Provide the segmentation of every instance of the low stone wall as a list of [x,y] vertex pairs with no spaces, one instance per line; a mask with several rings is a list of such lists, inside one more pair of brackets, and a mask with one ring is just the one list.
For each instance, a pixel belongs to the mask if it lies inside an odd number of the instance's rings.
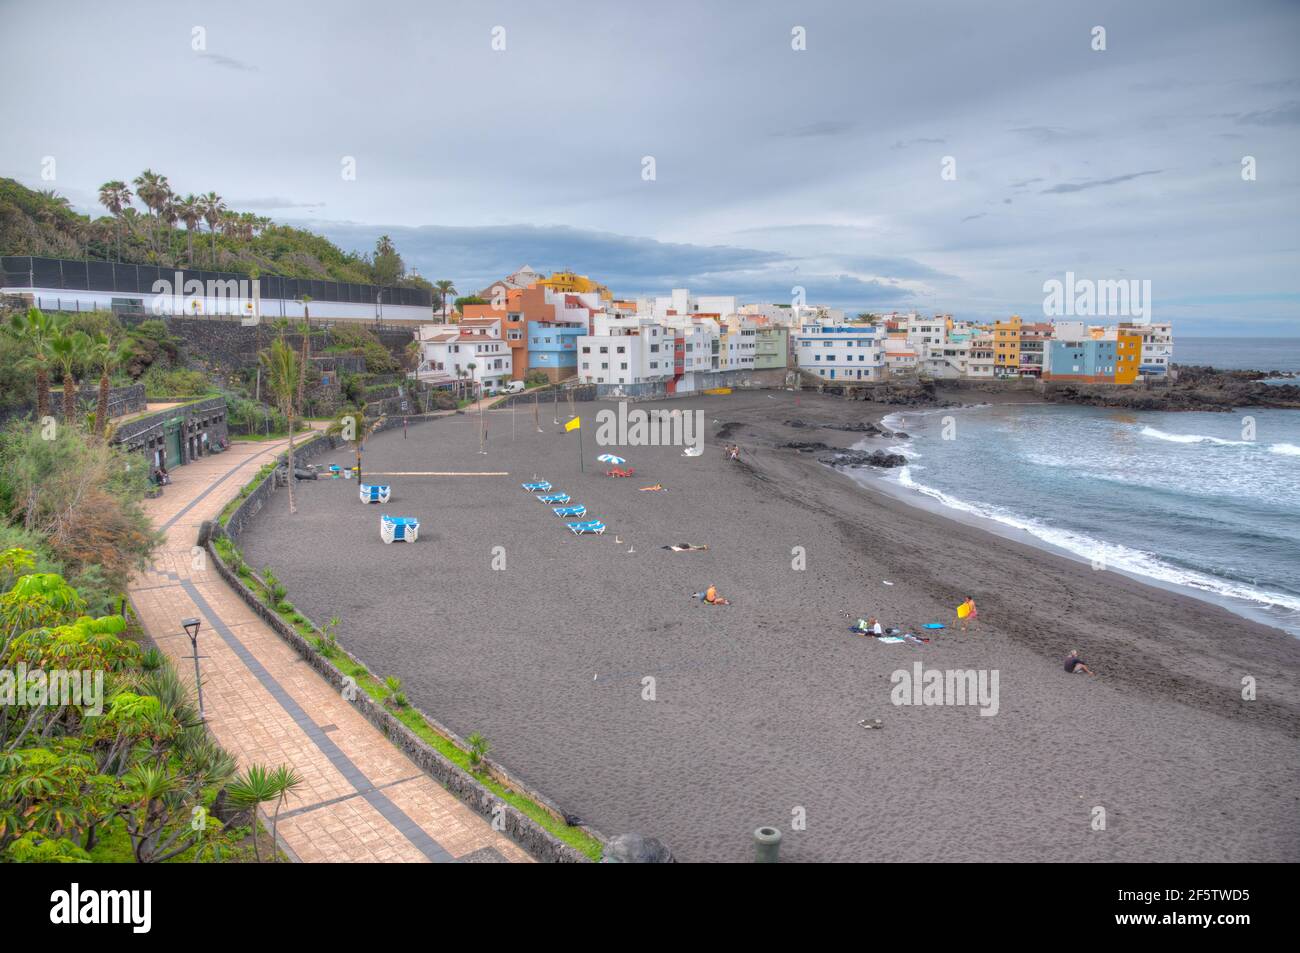
[[[591,858],[557,838],[530,817],[499,798],[473,776],[432,747],[365,692],[357,690],[351,702],[364,717],[411,758],[427,774],[490,822],[500,817],[506,834],[539,861],[558,863],[588,863]],[[342,692],[351,680],[277,613],[263,603],[219,555],[212,541],[223,534],[234,541],[275,493],[273,474],[268,474],[232,513],[224,529],[206,523],[199,537],[222,578],[244,599],[248,606],[334,687]],[[490,777],[532,800],[557,819],[563,819],[563,811],[544,796],[527,786],[494,760],[484,758]],[[321,435],[302,448],[302,459],[311,459],[337,447],[334,438]],[[419,709],[415,709],[435,732],[467,751],[467,742]],[[400,418],[386,420],[377,432],[401,425]],[[338,650],[359,666],[370,667],[340,646]],[[607,838],[586,826],[583,831],[606,845]],[[323,636],[314,622],[311,628]]]
[[[110,419],[144,411],[148,405],[143,383],[109,388],[108,415]],[[75,397],[78,408],[85,412],[97,411],[99,392],[98,383],[83,384],[76,392]],[[0,424],[12,419],[33,418],[36,407],[29,405],[10,409],[0,414]],[[53,383],[51,393],[51,412],[61,418],[62,414],[62,392],[60,386]]]

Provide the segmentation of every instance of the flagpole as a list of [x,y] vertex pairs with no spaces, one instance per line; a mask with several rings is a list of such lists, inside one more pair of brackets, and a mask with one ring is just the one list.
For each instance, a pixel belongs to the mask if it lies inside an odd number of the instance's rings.
[[580,455],[580,472],[585,473],[585,456],[583,450],[583,445],[581,425],[579,421],[578,431],[579,433]]

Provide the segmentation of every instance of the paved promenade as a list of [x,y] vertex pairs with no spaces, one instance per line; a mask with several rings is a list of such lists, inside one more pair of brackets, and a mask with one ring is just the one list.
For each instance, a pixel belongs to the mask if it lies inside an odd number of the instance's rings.
[[[167,538],[150,568],[136,576],[128,593],[146,631],[167,654],[182,677],[192,681],[191,647],[180,620],[193,616],[203,620],[199,637],[205,713],[216,738],[241,764],[292,765],[305,782],[280,812],[279,833],[287,852],[302,862],[528,862],[531,857],[417,768],[272,631],[194,551],[200,522],[216,518],[228,500],[287,444],[233,443],[229,451],[175,469],[162,497],[146,502],[146,510]],[[272,505],[288,505],[284,495],[277,494]]]

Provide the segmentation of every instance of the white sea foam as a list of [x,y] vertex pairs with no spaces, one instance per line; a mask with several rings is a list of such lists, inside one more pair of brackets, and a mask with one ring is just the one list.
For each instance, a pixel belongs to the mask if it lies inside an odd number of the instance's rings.
[[916,482],[912,477],[910,467],[904,466],[897,471],[897,484],[937,501],[943,506],[1025,532],[1049,544],[1059,547],[1090,561],[1100,558],[1108,568],[1152,578],[1166,583],[1188,587],[1218,596],[1235,598],[1266,606],[1275,606],[1300,613],[1300,597],[1272,592],[1170,565],[1152,554],[1101,541],[1089,536],[1050,526],[997,506],[969,502]]
[[1276,454],[1291,456],[1300,456],[1300,446],[1288,443],[1279,443],[1270,445],[1269,452]]
[[1209,443],[1217,445],[1223,445],[1242,446],[1251,445],[1253,441],[1235,440],[1230,440],[1207,435],[1191,434],[1173,434],[1148,426],[1143,426],[1139,432],[1143,436],[1182,444]]

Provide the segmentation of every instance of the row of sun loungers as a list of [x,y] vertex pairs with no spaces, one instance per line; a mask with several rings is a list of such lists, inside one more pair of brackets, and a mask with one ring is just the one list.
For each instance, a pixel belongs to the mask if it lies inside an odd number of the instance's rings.
[[[521,484],[524,491],[536,494],[535,498],[542,503],[551,505],[552,511],[557,517],[566,518],[586,516],[587,512],[586,506],[579,504],[568,505],[572,503],[570,495],[562,491],[550,492],[553,488],[549,482],[541,481]],[[600,520],[567,522],[567,528],[576,535],[594,534],[599,535],[605,533],[606,525]]]

